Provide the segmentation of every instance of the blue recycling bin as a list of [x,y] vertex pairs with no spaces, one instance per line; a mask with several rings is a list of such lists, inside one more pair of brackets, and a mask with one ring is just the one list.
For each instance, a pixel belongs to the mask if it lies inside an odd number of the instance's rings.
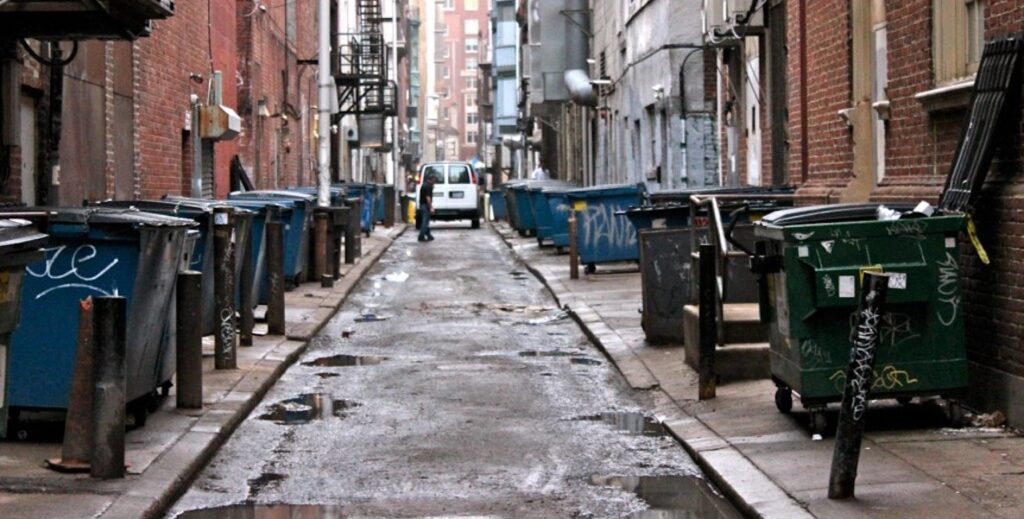
[[371,183],[343,182],[333,186],[344,189],[349,197],[362,198],[362,204],[360,217],[362,229],[367,236],[374,230],[376,222],[374,216],[377,193],[376,185]]
[[295,191],[279,190],[259,190],[257,191],[234,192],[229,195],[229,200],[265,200],[286,205],[291,208],[290,218],[285,221],[285,255],[284,259],[287,282],[297,287],[302,282],[307,262],[309,245],[309,230],[311,226],[313,211],[316,206],[316,196]]
[[166,355],[162,348],[168,347],[164,337],[178,273],[189,229],[196,226],[195,221],[129,209],[86,207],[45,209],[52,212],[46,231],[50,236],[44,259],[26,267],[22,299],[22,322],[12,336],[7,386],[10,406],[19,409],[66,410],[76,355],[80,301],[88,297],[119,295],[127,298],[127,372],[126,399],[131,404],[145,401],[161,384],[161,361]]
[[507,209],[506,207],[504,191],[500,189],[488,191],[488,198],[491,211],[491,216],[493,221],[507,220]]
[[628,219],[616,214],[641,203],[645,194],[644,184],[621,184],[575,189],[567,191],[568,199],[577,216],[577,242],[580,262],[584,264],[588,273],[595,272],[597,264],[614,262],[639,261],[639,251],[636,231]]
[[[330,196],[330,205],[334,207],[345,207],[346,192],[345,188],[334,185],[329,188]],[[301,187],[290,187],[285,190],[287,191],[300,193],[313,196],[318,199],[319,194],[317,186],[303,186]]]

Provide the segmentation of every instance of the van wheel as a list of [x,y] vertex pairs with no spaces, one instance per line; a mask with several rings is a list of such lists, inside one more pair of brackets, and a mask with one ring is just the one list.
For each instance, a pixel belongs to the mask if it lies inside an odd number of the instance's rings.
[[479,229],[480,227],[480,219],[478,218],[473,218],[471,221],[471,228],[474,229]]

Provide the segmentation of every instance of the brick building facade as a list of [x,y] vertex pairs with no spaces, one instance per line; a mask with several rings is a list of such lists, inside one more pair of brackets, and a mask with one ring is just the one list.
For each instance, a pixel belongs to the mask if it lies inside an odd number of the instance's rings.
[[[59,174],[51,180],[47,167],[49,69],[32,60],[22,48],[10,50],[11,61],[20,64],[20,137],[8,150],[10,173],[3,195],[29,204],[78,205],[84,200],[154,198],[167,194],[191,194],[191,95],[206,103],[214,69],[223,73],[223,105],[236,110],[243,120],[240,136],[214,145],[214,184],[216,196],[225,196],[229,189],[229,163],[237,153],[258,188],[312,183],[315,165],[314,135],[316,92],[315,68],[297,61],[316,57],[316,4],[312,2],[284,2],[264,5],[247,0],[207,2],[200,0],[178,0],[174,16],[154,22],[151,36],[131,42],[86,41],[79,44],[78,56],[65,68]],[[45,47],[33,42],[32,47],[47,55]],[[65,56],[72,44],[64,43]]]
[[[788,179],[797,187],[800,204],[825,203],[861,199],[936,203],[950,166],[965,117],[972,77],[972,60],[977,60],[981,34],[987,39],[1024,30],[1024,0],[974,0],[960,3],[941,0],[870,1],[850,0],[787,0],[788,90]],[[969,360],[971,364],[971,404],[984,410],[1002,409],[1017,426],[1024,422],[1024,403],[1017,397],[1024,392],[1024,199],[1024,181],[1020,143],[1024,128],[1019,121],[1016,130],[1005,137],[974,214],[981,240],[992,259],[991,265],[982,265],[970,244],[960,246]],[[766,168],[761,178],[771,178]]]
[[444,159],[469,161],[477,152],[478,144],[482,138],[479,129],[480,109],[478,105],[479,85],[479,62],[487,58],[483,54],[488,47],[490,0],[449,0],[438,2],[439,20],[436,36],[437,42],[436,88],[439,95],[439,135],[436,139],[444,142]]

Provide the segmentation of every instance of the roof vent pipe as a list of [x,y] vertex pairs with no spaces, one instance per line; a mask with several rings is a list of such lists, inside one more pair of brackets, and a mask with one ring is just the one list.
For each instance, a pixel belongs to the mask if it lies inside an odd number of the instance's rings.
[[567,70],[564,74],[564,79],[566,86],[569,91],[571,99],[576,103],[583,106],[592,107],[597,107],[597,98],[589,77],[585,71],[578,69]]

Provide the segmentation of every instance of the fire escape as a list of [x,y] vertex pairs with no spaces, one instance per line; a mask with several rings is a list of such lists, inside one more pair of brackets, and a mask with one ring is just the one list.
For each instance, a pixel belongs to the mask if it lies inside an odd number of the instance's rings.
[[386,148],[388,144],[384,129],[385,118],[397,115],[396,84],[388,79],[389,49],[385,42],[382,27],[384,21],[380,0],[357,0],[358,33],[343,35],[345,42],[340,46],[338,57],[340,61],[336,74],[340,110],[337,119],[347,115],[357,115],[360,146],[372,148]]

